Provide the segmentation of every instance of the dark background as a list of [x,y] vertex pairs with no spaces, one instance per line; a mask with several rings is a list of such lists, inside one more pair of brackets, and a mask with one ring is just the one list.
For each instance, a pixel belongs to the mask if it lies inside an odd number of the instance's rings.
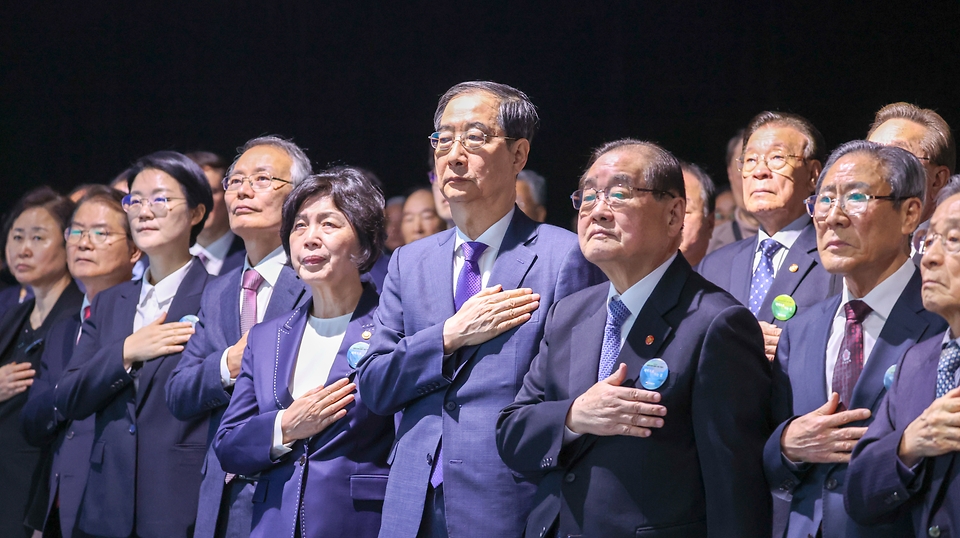
[[211,150],[232,158],[236,147],[255,135],[274,133],[295,138],[319,168],[330,163],[359,164],[378,173],[389,196],[426,181],[428,142],[436,100],[451,85],[468,79],[489,79],[510,84],[530,94],[543,119],[528,165],[549,180],[549,221],[564,225],[574,213],[567,198],[591,148],[609,139],[631,136],[659,141],[681,158],[703,164],[719,182],[726,182],[722,158],[728,137],[764,108],[792,111],[809,117],[823,132],[830,147],[863,136],[878,107],[901,99],[938,110],[956,129],[960,122],[957,63],[960,59],[960,1],[909,2],[679,2],[666,0],[623,2],[392,2],[231,2],[6,2],[0,9],[0,158],[4,179],[0,207],[3,212],[26,190],[45,183],[64,191],[79,183],[108,181],[139,156],[159,149]]

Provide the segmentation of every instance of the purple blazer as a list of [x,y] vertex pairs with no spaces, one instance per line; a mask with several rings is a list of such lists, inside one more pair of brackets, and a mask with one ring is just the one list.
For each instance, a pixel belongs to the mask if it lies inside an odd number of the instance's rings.
[[[292,451],[274,461],[270,456],[275,419],[279,410],[289,407],[293,401],[289,387],[312,300],[308,300],[293,312],[256,325],[251,330],[243,358],[241,373],[213,444],[223,469],[230,473],[259,476],[254,498],[252,537],[293,536],[299,528],[304,537],[374,538],[378,535],[388,474],[387,456],[394,439],[393,416],[379,416],[372,413],[357,394],[345,417],[310,439],[296,442]],[[344,377],[353,377],[356,371],[348,362],[348,351],[353,344],[366,341],[361,334],[374,331],[373,315],[377,308],[378,296],[372,286],[365,284],[363,294],[351,320],[327,380],[327,384]]]
[[915,469],[909,469],[899,460],[898,449],[904,430],[935,400],[937,372],[943,337],[941,333],[912,347],[900,362],[892,385],[867,433],[856,446],[848,469],[845,503],[850,516],[862,524],[873,524],[891,521],[905,514],[912,515],[913,529],[917,536],[960,536],[960,453],[956,452],[922,460]]

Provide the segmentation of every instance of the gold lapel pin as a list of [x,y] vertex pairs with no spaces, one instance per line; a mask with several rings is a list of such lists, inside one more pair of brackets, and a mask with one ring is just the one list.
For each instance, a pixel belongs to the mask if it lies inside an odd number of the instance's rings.
[[798,264],[791,264],[788,269],[790,272],[794,273],[798,271],[800,269],[799,268]]
[[646,345],[651,345],[654,341],[655,339],[653,335],[648,335],[645,340]]
[[361,335],[362,339],[367,340],[368,340],[372,337],[372,333],[368,330],[364,330]]

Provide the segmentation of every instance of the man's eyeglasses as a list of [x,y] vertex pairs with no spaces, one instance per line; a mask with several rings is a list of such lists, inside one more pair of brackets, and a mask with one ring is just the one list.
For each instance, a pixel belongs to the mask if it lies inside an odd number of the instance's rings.
[[122,206],[125,212],[134,218],[142,212],[144,206],[148,206],[155,217],[162,217],[166,215],[169,209],[169,201],[176,200],[185,200],[185,198],[179,197],[156,196],[150,199],[136,195],[127,194],[122,200]]
[[471,129],[459,135],[455,135],[450,131],[433,132],[429,137],[431,145],[437,153],[446,153],[452,149],[454,143],[459,142],[467,151],[474,151],[479,149],[485,145],[490,138],[502,138],[506,140],[516,140],[516,138],[504,136],[487,134],[478,129]]
[[831,197],[827,195],[815,195],[808,197],[805,201],[806,208],[809,215],[819,220],[825,219],[834,205],[838,205],[840,210],[844,212],[847,216],[857,216],[863,213],[871,200],[884,200],[895,201],[901,199],[892,195],[881,196],[865,194],[863,193],[853,192],[836,197]]
[[919,245],[918,252],[922,255],[932,248],[934,242],[939,241],[944,251],[950,254],[956,254],[960,253],[960,230],[952,230],[945,236],[938,233],[928,232],[924,239]]
[[245,182],[249,182],[251,187],[255,191],[265,191],[270,189],[274,181],[280,182],[284,184],[291,184],[292,182],[287,180],[271,176],[264,173],[248,176],[235,175],[222,179],[222,185],[225,191],[233,192],[239,190]]
[[570,197],[572,201],[574,208],[579,211],[590,211],[601,199],[606,201],[607,205],[612,209],[618,208],[634,197],[634,192],[645,192],[653,194],[657,196],[669,196],[674,199],[676,195],[668,191],[653,189],[633,187],[621,185],[613,185],[604,189],[588,188],[575,191]]
[[87,236],[91,243],[95,245],[102,245],[106,243],[110,236],[115,235],[126,235],[122,233],[110,232],[103,229],[96,228],[85,230],[84,229],[69,227],[64,232],[64,237],[67,244],[76,245],[82,241],[83,236]]
[[770,155],[760,155],[756,154],[746,155],[737,160],[739,171],[747,173],[751,172],[758,166],[761,161],[764,162],[767,168],[772,171],[779,171],[785,168],[789,163],[789,159],[796,159],[802,162],[805,159],[801,156],[775,153]]

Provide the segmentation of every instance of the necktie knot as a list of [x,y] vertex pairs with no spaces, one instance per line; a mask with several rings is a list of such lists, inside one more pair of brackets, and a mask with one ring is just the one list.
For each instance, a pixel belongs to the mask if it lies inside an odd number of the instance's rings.
[[872,312],[872,308],[863,301],[861,300],[852,300],[844,305],[845,317],[848,322],[862,324],[866,317]]
[[88,305],[84,307],[83,308],[83,318],[84,320],[88,319],[91,315],[91,307],[92,306]]
[[941,353],[938,365],[938,371],[936,393],[937,398],[941,397],[951,390],[956,387],[955,376],[958,369],[960,369],[960,347],[954,339],[944,347]]
[[466,262],[472,264],[476,265],[488,245],[480,242],[464,242],[461,246],[464,257]]
[[760,246],[761,251],[763,255],[768,258],[772,258],[783,246],[782,244],[772,238],[768,238],[761,241]]
[[243,275],[242,282],[242,289],[257,291],[264,278],[256,270],[251,268],[246,270]]
[[608,302],[608,323],[620,328],[631,313],[629,310],[619,298],[615,297]]

